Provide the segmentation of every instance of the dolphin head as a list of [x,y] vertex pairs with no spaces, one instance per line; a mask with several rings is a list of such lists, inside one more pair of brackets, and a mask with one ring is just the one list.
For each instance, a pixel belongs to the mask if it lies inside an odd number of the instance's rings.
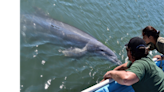
[[99,41],[97,42],[93,42],[95,41],[91,42],[87,45],[87,50],[89,51],[93,51],[100,54],[104,56],[111,61],[118,65],[121,65],[123,63],[121,61],[117,59],[117,57],[113,51],[106,46],[100,42]]
[[106,46],[105,45],[101,45],[99,46],[98,47],[96,51],[104,56],[108,59],[115,63],[115,64],[120,65],[123,63],[121,61],[117,59],[117,57],[113,51]]

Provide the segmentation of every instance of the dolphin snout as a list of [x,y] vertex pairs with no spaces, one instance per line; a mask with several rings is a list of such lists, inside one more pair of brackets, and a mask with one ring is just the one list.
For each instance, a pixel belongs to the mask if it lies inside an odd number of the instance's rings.
[[121,61],[117,59],[117,56],[113,55],[115,56],[110,56],[106,55],[107,58],[111,61],[117,65],[121,65],[123,63]]
[[114,59],[114,61],[117,65],[121,65],[122,63],[120,60],[116,59]]

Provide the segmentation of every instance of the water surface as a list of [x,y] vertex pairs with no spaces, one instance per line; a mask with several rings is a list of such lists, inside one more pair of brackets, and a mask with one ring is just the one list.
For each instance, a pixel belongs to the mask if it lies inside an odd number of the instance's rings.
[[[65,46],[64,43],[58,41],[53,38],[53,35],[49,34],[47,30],[36,24],[27,20],[22,17],[23,14],[34,14],[35,12],[34,7],[38,7],[42,9],[43,12],[53,19],[64,22],[81,30],[91,35],[108,47],[117,55],[118,59],[124,63],[127,57],[126,52],[124,45],[128,42],[130,38],[141,35],[141,30],[146,26],[150,25],[161,31],[161,36],[164,36],[164,4],[163,0],[149,0],[149,2],[146,0],[129,0],[131,1],[123,0],[77,0],[79,1],[73,0],[21,0],[20,7],[20,61],[20,86],[21,92],[78,92],[101,81],[106,71],[113,69],[115,65],[109,61],[100,57],[88,54],[86,56],[79,58],[71,57],[69,58],[64,56],[60,51],[64,49],[70,48],[70,46]],[[157,54],[160,54],[156,51],[154,51],[150,53],[151,58],[152,57]]]

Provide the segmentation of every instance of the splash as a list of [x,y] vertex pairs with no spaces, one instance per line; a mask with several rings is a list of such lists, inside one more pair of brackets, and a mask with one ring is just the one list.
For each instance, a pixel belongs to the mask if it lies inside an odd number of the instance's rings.
[[51,80],[50,78],[47,82],[46,84],[45,82],[45,89],[48,89],[51,84]]

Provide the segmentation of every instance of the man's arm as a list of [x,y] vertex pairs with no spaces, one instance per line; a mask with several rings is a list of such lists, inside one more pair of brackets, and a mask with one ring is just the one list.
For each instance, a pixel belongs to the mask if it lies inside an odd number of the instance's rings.
[[[123,64],[119,66],[118,66],[112,70],[123,70],[127,69],[127,66],[128,62],[127,62]],[[99,82],[102,82],[107,79],[104,79]]]
[[157,58],[157,61],[164,60],[164,55],[156,55],[152,58]]
[[135,73],[128,71],[123,71],[111,70],[113,71],[109,71],[104,75],[104,79],[112,78],[113,79],[119,83],[120,84],[129,86],[139,81],[139,79]]
[[123,64],[119,66],[118,66],[112,70],[126,70],[127,68],[127,66],[128,62],[127,62]]

